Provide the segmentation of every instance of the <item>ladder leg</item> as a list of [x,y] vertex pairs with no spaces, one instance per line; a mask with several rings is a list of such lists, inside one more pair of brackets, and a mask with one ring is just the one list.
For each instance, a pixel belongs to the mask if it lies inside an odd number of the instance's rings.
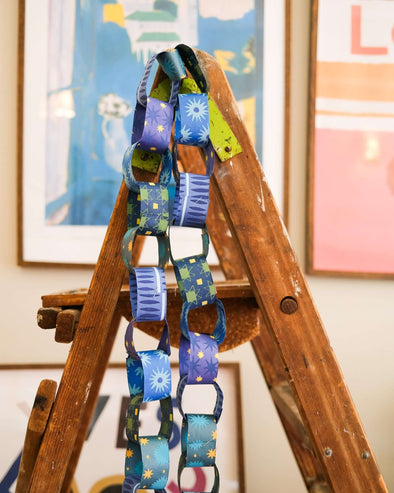
[[93,415],[97,402],[101,385],[106,371],[113,346],[118,330],[121,319],[120,311],[116,310],[113,317],[106,341],[101,354],[97,372],[95,376],[81,420],[78,433],[66,472],[61,491],[63,493],[68,493],[70,490],[84,442],[86,438]]
[[334,354],[298,263],[282,221],[252,144],[236,108],[236,104],[224,73],[215,59],[204,52],[197,51],[200,65],[207,76],[211,96],[216,102],[243,148],[243,152],[224,163],[217,161],[213,177],[213,185],[217,191],[228,224],[245,266],[246,273],[265,321],[288,373],[300,415],[307,429],[317,456],[324,469],[325,476],[333,491],[339,493],[347,491],[383,493],[387,490]]
[[107,339],[110,326],[118,300],[125,269],[120,253],[121,242],[126,230],[127,187],[122,183],[99,258],[93,276],[62,377],[57,395],[32,476],[31,493],[41,493],[46,490],[55,493],[60,492],[78,433],[80,423],[94,380],[95,374],[99,371],[101,351]]

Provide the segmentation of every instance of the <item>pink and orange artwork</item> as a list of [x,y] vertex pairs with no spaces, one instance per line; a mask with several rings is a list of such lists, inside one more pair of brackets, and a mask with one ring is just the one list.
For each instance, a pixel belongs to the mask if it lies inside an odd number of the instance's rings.
[[353,275],[394,276],[394,3],[383,0],[363,1],[339,0],[319,0],[317,26],[316,77],[312,138],[314,144],[310,157],[309,220],[311,227],[309,255],[309,273],[346,273]]

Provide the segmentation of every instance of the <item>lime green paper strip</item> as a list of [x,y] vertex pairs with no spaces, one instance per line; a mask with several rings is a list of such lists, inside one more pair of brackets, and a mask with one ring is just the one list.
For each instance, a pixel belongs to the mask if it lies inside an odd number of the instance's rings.
[[[234,134],[212,98],[208,95],[209,102],[210,122],[210,137],[216,153],[221,161],[223,162],[242,152],[242,148]],[[169,79],[165,79],[151,93],[152,97],[163,100],[167,100],[170,86],[170,82]],[[197,84],[191,79],[184,79],[179,92],[181,93],[197,93],[201,92],[198,88]]]

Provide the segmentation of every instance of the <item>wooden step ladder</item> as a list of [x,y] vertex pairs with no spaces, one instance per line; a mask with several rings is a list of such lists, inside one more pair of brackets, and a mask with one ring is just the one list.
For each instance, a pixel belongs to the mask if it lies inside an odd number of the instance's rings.
[[[209,85],[210,94],[241,144],[243,152],[225,162],[216,161],[213,179],[213,193],[207,225],[225,277],[232,282],[217,283],[218,297],[227,300],[230,308],[236,298],[242,320],[249,321],[244,333],[238,332],[240,325],[236,314],[228,316],[228,348],[250,339],[308,491],[316,493],[347,493],[388,492],[386,488],[332,349],[318,314],[252,144],[236,108],[236,104],[224,73],[214,58],[203,52],[195,51]],[[37,456],[18,478],[25,486],[17,492],[68,492],[90,422],[121,317],[131,318],[128,292],[122,285],[126,272],[120,253],[121,242],[126,229],[127,187],[122,184],[90,286],[89,290],[43,297],[43,307],[39,312],[41,326],[57,326],[57,339],[73,341]],[[188,148],[180,158],[187,172],[196,172],[195,163],[200,161],[198,148]],[[173,313],[176,328],[178,298],[175,287],[168,287],[168,314]],[[154,329],[140,327],[154,335]],[[352,433],[341,433],[344,428]]]

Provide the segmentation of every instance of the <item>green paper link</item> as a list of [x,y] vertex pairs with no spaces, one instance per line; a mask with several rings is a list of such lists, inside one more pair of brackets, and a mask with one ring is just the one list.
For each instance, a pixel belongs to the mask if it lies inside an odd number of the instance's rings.
[[180,293],[184,302],[190,308],[196,308],[208,305],[214,303],[216,299],[216,288],[214,284],[209,266],[205,255],[196,255],[189,257],[173,261],[174,269],[175,274]]
[[[140,188],[139,185],[147,182],[139,182],[135,179],[133,171],[134,161],[134,154],[137,150],[136,148],[137,144],[133,144],[127,148],[123,157],[122,165],[123,177],[125,183],[127,187],[137,193],[138,193]],[[172,154],[168,148],[161,156],[162,162],[162,168],[159,175],[158,179],[158,183],[163,185],[168,186],[170,182],[172,170]]]
[[[127,410],[126,421],[126,435],[129,441],[137,443],[139,439],[139,419],[140,409],[143,402],[143,392],[142,392],[131,397]],[[170,440],[173,426],[173,408],[171,395],[165,398],[160,400],[161,418],[161,422],[159,432],[158,434],[167,440]]]
[[170,218],[169,203],[169,192],[167,186],[159,183],[143,183],[139,182],[139,193],[129,190],[127,209],[127,220],[128,228],[133,228],[138,226],[138,234],[156,236],[163,235],[167,230]]
[[[210,119],[210,139],[217,155],[222,163],[243,152],[241,145],[216,104],[208,93],[208,99]],[[167,79],[159,84],[152,92],[152,96],[162,100],[166,100],[170,86],[169,80]],[[183,79],[181,87],[179,91],[180,94],[197,93],[200,91],[196,83],[191,79]]]

